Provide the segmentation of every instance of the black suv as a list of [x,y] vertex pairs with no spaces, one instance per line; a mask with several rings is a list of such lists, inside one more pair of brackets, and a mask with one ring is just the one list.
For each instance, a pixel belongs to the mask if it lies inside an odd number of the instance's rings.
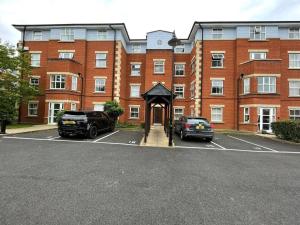
[[104,131],[113,131],[115,127],[115,119],[110,117],[107,113],[98,111],[66,111],[58,122],[58,132],[61,137],[64,137],[76,135],[82,135],[92,139],[96,138],[98,133]]

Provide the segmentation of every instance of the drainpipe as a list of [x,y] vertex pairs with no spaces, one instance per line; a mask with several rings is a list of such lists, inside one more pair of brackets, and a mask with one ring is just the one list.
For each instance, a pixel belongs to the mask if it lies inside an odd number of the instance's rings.
[[114,32],[114,43],[113,58],[112,74],[112,86],[111,99],[113,102],[114,98],[114,93],[115,77],[115,58],[116,52],[115,54],[116,50],[116,29],[111,26],[113,25],[109,25],[109,26]]
[[236,112],[237,114],[236,118],[237,116],[236,121],[237,124],[236,127],[239,132],[239,119],[240,113],[239,113],[240,97],[239,99],[240,85],[241,81],[244,75],[245,74],[240,74],[240,75],[237,80],[237,94],[236,98],[237,96],[236,105],[237,105]]
[[203,106],[202,108],[203,102],[202,102],[203,100],[203,95],[202,97],[203,89],[202,91],[203,86],[203,82],[204,68],[204,64],[203,66],[204,60],[204,40],[203,42],[204,38],[204,31],[202,26],[199,22],[198,24],[201,30],[201,40],[202,44],[201,53],[201,82],[200,87],[201,91],[200,100],[200,116],[204,115],[203,114],[202,110]]

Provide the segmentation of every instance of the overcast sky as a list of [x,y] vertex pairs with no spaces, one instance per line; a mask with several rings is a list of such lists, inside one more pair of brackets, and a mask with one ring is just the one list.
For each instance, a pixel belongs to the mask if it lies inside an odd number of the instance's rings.
[[20,33],[13,28],[10,24],[27,24],[60,23],[107,23],[124,22],[128,30],[130,38],[145,38],[146,33],[153,30],[161,29],[171,31],[176,30],[176,33],[179,38],[187,38],[194,21],[263,20],[300,20],[300,0],[180,0],[182,1],[174,0],[0,0],[0,38],[4,41],[15,43],[20,39]]

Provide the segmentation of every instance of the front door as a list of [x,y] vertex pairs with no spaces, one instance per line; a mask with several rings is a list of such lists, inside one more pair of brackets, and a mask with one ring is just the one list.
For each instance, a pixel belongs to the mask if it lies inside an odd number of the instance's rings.
[[162,108],[160,107],[154,107],[153,110],[153,123],[156,124],[162,124]]
[[275,121],[275,108],[260,108],[259,123],[259,127],[260,131],[272,132],[271,125],[271,123]]
[[62,110],[64,109],[64,107],[63,103],[51,103],[50,101],[49,105],[48,120],[48,124],[56,124],[57,122],[57,113]]

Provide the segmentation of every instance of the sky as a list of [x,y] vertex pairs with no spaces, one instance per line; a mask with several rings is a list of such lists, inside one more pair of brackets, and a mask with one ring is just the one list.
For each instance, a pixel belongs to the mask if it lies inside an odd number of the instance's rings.
[[187,38],[194,21],[218,21],[273,20],[295,20],[300,21],[300,0],[179,0],[79,0],[0,0],[0,39],[15,44],[20,38],[20,33],[12,27],[12,24],[46,24],[69,23],[125,23],[129,34],[130,38],[145,38],[147,32],[160,29],[170,31],[175,30],[178,38]]

